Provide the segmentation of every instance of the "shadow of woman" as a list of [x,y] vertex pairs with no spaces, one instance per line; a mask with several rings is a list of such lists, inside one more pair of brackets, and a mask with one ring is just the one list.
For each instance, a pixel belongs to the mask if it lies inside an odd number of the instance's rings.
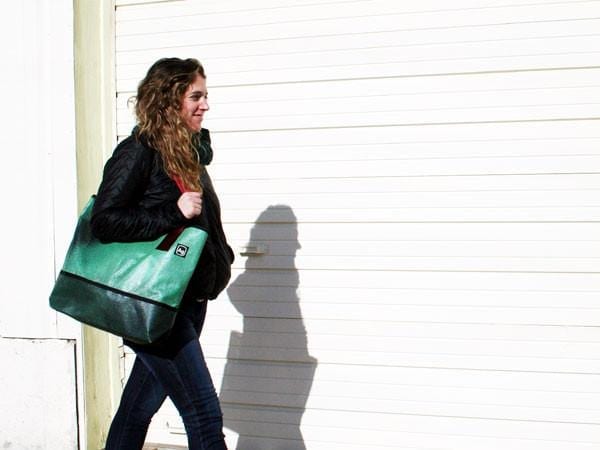
[[292,209],[284,204],[269,207],[259,215],[251,231],[248,245],[242,254],[248,256],[244,271],[232,282],[227,290],[230,301],[243,318],[243,332],[231,332],[227,359],[220,394],[226,427],[239,434],[236,450],[306,450],[300,426],[312,384],[318,360],[309,355],[307,345],[307,334],[300,309],[298,293],[299,276],[295,263],[296,251],[301,248],[298,240],[297,221]]

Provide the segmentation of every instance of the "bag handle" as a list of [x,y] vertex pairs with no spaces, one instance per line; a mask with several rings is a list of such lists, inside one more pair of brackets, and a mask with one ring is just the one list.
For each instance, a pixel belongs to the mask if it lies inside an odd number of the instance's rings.
[[[168,251],[177,238],[178,238],[183,231],[185,227],[182,226],[169,232],[156,248],[158,250],[164,251]],[[182,193],[189,192],[182,180],[180,176],[174,176],[173,180],[181,192]]]

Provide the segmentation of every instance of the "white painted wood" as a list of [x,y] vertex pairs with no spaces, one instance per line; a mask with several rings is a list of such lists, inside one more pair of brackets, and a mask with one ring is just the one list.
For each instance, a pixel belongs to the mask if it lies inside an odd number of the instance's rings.
[[80,325],[49,308],[48,297],[70,240],[77,213],[73,57],[73,1],[30,0],[15,3],[6,8],[0,20],[0,36],[5,44],[3,49],[4,67],[0,75],[0,92],[6,106],[1,114],[3,130],[0,136],[3,158],[0,173],[2,196],[3,274],[0,288],[0,355],[3,366],[0,382],[3,388],[0,398],[0,447],[7,449],[73,450],[79,448],[80,434],[77,411],[81,400],[81,378],[77,378],[76,361],[80,361],[79,345]]
[[[210,129],[216,158],[209,169],[222,202],[226,231],[237,255],[230,287],[210,308],[202,341],[223,404],[230,448],[241,450],[297,449],[576,450],[600,446],[598,414],[599,277],[600,103],[599,2],[481,0],[398,2],[385,0],[315,1],[234,0],[137,4],[124,0],[117,2],[117,114],[119,139],[129,134],[134,121],[127,104],[150,63],[163,56],[197,57],[206,65],[211,109],[204,124]],[[185,445],[184,431],[173,405],[167,404],[154,420],[150,440]],[[249,255],[248,247],[261,247],[265,254]]]
[[0,375],[0,384],[5,387],[0,398],[1,423],[0,427],[1,433],[0,441],[4,449],[42,449],[55,450],[78,449],[77,396],[76,390],[75,341],[60,339],[33,339],[1,338],[0,343],[0,356],[5,365]]
[[[54,281],[56,265],[60,262],[70,240],[76,213],[75,153],[74,140],[74,93],[72,69],[72,4],[65,2],[50,6],[48,2],[37,3],[29,1],[19,5],[4,28],[3,35],[14,43],[7,51],[13,68],[3,74],[5,99],[11,106],[10,115],[6,110],[3,116],[6,127],[13,131],[2,135],[2,147],[6,149],[6,163],[2,165],[4,209],[19,220],[4,220],[2,226],[3,234],[7,237],[4,250],[14,269],[0,286],[0,294],[8,301],[2,302],[0,318],[0,335],[16,337],[54,337],[58,335],[75,338],[78,328],[59,318],[48,306],[48,295]],[[35,114],[25,97],[36,98]]]

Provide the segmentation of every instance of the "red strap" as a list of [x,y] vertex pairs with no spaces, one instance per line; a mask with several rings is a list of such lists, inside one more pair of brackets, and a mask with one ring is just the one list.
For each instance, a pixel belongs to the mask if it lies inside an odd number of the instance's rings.
[[182,193],[188,192],[189,191],[186,187],[181,177],[177,176],[174,176],[173,179]]

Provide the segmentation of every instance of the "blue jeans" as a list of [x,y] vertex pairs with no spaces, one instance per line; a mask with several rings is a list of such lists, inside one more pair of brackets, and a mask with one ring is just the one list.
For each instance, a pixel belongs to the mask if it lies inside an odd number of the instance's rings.
[[[179,313],[175,323],[173,336],[168,337],[158,346],[159,352],[153,346],[131,345],[137,355],[130,375],[124,389],[119,407],[112,422],[106,442],[106,450],[141,450],[144,442],[151,419],[161,406],[167,396],[172,400],[182,418],[188,439],[189,450],[226,450],[222,429],[223,423],[221,410],[214,386],[208,370],[198,338],[204,321],[207,301],[200,303],[195,302]],[[195,339],[188,338],[195,335]]]

